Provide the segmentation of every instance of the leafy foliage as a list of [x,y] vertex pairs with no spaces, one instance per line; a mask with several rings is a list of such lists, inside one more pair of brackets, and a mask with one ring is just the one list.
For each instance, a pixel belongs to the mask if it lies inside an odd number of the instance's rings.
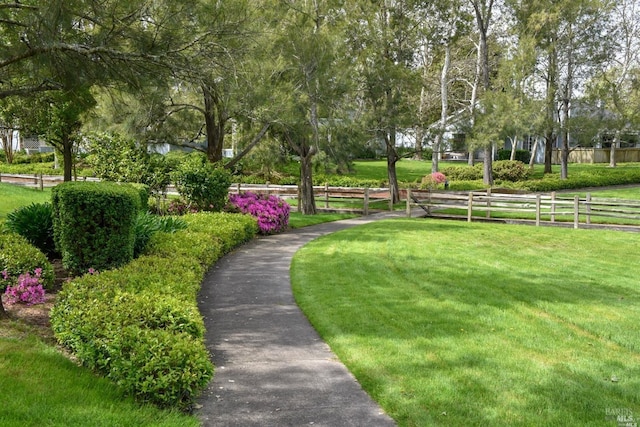
[[513,161],[509,160],[501,160],[493,163],[493,174],[495,179],[510,181],[523,181],[529,176],[529,169],[522,162],[517,160]]
[[143,256],[118,269],[85,276],[65,284],[52,311],[51,320],[55,335],[62,345],[70,349],[82,364],[111,379],[140,401],[153,403],[163,407],[176,407],[187,410],[213,375],[213,369],[203,340],[204,326],[197,308],[196,296],[206,269],[226,252],[254,236],[257,228],[255,219],[245,215],[218,213],[188,214],[181,219],[189,226],[174,233],[157,232],[152,235]]
[[172,177],[176,187],[181,196],[200,211],[221,211],[226,204],[227,200],[228,189],[231,183],[231,178],[230,173],[221,167],[209,163],[205,157],[199,154],[192,154],[183,161],[172,174]]
[[249,214],[257,219],[259,230],[261,234],[271,234],[281,232],[286,230],[288,226],[290,207],[285,201],[275,196],[258,194],[249,192],[230,195],[230,204],[236,209],[245,214]]
[[101,271],[122,265],[130,261],[133,257],[134,239],[134,223],[141,204],[139,191],[130,186],[104,182],[68,182],[55,187],[52,192],[52,198],[54,213],[54,235],[57,248],[62,255],[63,263],[67,269],[75,273],[84,272],[91,268]]
[[135,236],[134,251],[134,258],[137,258],[144,250],[152,235],[158,232],[171,233],[187,228],[187,224],[181,219],[169,216],[159,216],[151,214],[147,212],[140,212],[136,218],[134,229]]
[[43,253],[31,244],[22,236],[12,233],[0,234],[0,271],[6,272],[7,279],[0,281],[0,291],[4,291],[6,286],[17,284],[19,276],[25,273],[35,274],[36,269],[42,269],[41,274],[42,282],[45,288],[49,288],[53,285],[54,279],[54,275],[53,268]]
[[86,160],[92,167],[96,176],[103,180],[117,182],[139,183],[146,185],[153,196],[159,198],[166,194],[167,188],[170,183],[170,176],[171,164],[162,155],[153,155],[148,152],[146,145],[137,143],[133,140],[117,135],[105,133],[101,134],[94,134],[89,138],[91,153]]
[[52,256],[56,255],[53,228],[53,209],[50,203],[47,202],[43,203],[34,203],[17,209],[7,215],[6,226],[7,230],[18,234],[22,236],[48,256]]

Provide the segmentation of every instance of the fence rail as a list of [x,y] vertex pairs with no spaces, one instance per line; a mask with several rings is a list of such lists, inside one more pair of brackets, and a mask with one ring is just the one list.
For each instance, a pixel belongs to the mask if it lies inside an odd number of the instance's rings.
[[[385,209],[393,210],[388,188],[364,188],[336,187],[325,185],[313,187],[316,204],[319,210],[325,210],[351,212],[367,215],[372,212],[382,210],[381,206],[385,206]],[[300,191],[298,185],[242,184],[236,183],[231,185],[229,189],[229,193],[250,192],[261,194],[275,195],[283,198],[300,200]],[[37,174],[29,175],[0,173],[0,182],[14,184],[42,190],[46,188],[53,187],[63,182],[62,176]],[[86,177],[78,177],[77,181],[98,181],[98,178]],[[168,194],[177,194],[176,188],[172,184],[168,188]]]
[[549,194],[513,194],[495,193],[490,190],[483,192],[456,193],[407,190],[407,215],[410,215],[411,207],[420,207],[426,211],[427,216],[441,216],[465,218],[469,222],[474,220],[501,219],[512,219],[533,220],[538,227],[542,223],[573,222],[573,228],[579,228],[580,224],[591,225],[594,219],[610,218],[623,221],[611,221],[617,224],[638,221],[632,225],[640,226],[640,201],[591,197],[589,193],[585,197],[573,196],[563,196],[553,192]]
[[[411,216],[411,209],[422,209],[427,216],[463,218],[468,221],[494,219],[518,219],[534,221],[537,226],[543,223],[573,222],[573,228],[579,228],[580,224],[590,225],[594,219],[598,221],[609,221],[616,224],[629,222],[640,228],[640,201],[604,198],[596,198],[588,194],[584,197],[569,197],[553,192],[549,194],[512,194],[493,191],[449,192],[408,189],[402,189],[399,196],[406,201],[406,215]],[[326,185],[313,187],[316,204],[319,210],[351,212],[365,215],[384,210],[393,210],[393,205],[388,188],[369,188],[335,187]],[[282,185],[232,184],[229,189],[229,193],[247,192],[274,195],[284,198],[300,200],[300,190],[298,185]],[[0,175],[0,181],[40,189],[54,186],[63,182],[62,177],[38,174],[30,175],[4,174]],[[98,181],[97,178],[79,177],[78,180],[91,181]],[[175,187],[169,186],[169,194],[177,194]]]

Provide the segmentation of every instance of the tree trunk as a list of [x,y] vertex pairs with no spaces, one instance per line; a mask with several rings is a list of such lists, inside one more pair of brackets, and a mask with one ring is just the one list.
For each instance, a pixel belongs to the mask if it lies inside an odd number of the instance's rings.
[[548,174],[552,173],[552,156],[553,144],[555,140],[556,110],[556,94],[558,90],[557,79],[557,52],[555,48],[555,39],[551,39],[551,48],[549,52],[549,63],[547,72],[546,87],[546,112],[547,128],[545,134],[545,162],[544,173]]
[[72,149],[73,141],[68,137],[70,136],[65,136],[62,141],[63,157],[63,168],[64,182],[72,181],[73,159],[73,154]]
[[510,137],[511,143],[511,147],[510,160],[513,161],[516,159],[517,143],[517,136],[513,136],[515,137]]
[[304,156],[300,156],[300,162],[301,174],[300,178],[301,186],[301,200],[299,201],[301,208],[302,215],[312,215],[316,214],[316,210],[315,199],[313,189],[312,164],[313,150],[311,150]]
[[[1,300],[0,298],[0,319],[5,319],[9,317],[9,316],[5,309]],[[1,299],[1,295],[0,297]]]
[[445,47],[445,57],[441,72],[440,85],[441,107],[441,116],[437,131],[436,137],[434,143],[434,151],[432,159],[432,173],[438,172],[439,165],[438,163],[440,159],[442,149],[443,137],[447,125],[448,103],[448,77],[451,59],[451,49],[448,43]]
[[555,139],[555,133],[550,133],[545,136],[545,157],[544,174],[548,174],[552,173],[552,163],[553,143]]
[[483,177],[483,181],[484,185],[489,185],[489,186],[493,185],[492,162],[493,164],[493,142],[490,145],[484,148],[484,154]]
[[226,119],[218,98],[215,94],[214,90],[208,87],[203,85],[202,89],[203,93],[205,110],[204,114],[205,120],[205,129],[207,140],[207,149],[206,151],[208,160],[213,163],[222,161],[222,156],[224,141],[224,130]]
[[620,130],[616,131],[614,139],[611,145],[609,166],[613,168],[617,167],[616,156],[616,149],[618,145],[620,137]]
[[13,157],[14,153],[13,146],[13,129],[5,128],[1,130],[2,135],[2,139],[3,151],[4,151],[7,164],[13,164]]
[[399,188],[396,170],[396,164],[399,159],[395,146],[395,128],[391,132],[385,135],[387,162],[388,179],[389,183],[390,193],[393,203],[397,203],[400,201],[399,194]]
[[537,152],[539,141],[537,137],[534,141],[529,162],[529,165],[530,169],[533,169],[535,163],[535,159],[537,155]]

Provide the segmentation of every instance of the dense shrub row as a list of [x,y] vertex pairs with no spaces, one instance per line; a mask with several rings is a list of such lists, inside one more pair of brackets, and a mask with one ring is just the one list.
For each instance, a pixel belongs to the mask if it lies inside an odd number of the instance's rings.
[[[493,176],[495,180],[500,180],[513,182],[526,180],[529,175],[529,169],[522,161],[498,160],[493,163]],[[467,166],[451,166],[443,168],[440,171],[451,181],[470,181],[483,179],[483,163],[478,163],[471,167]]]
[[245,215],[218,213],[199,213],[182,216],[188,227],[173,234],[158,232],[152,236],[142,256],[121,268],[92,275],[88,274],[64,285],[51,314],[52,327],[59,342],[73,352],[82,364],[109,378],[140,401],[153,403],[163,407],[177,407],[188,410],[197,395],[212,377],[213,369],[203,339],[204,325],[197,308],[196,297],[206,269],[224,253],[255,235],[257,228],[255,219]]

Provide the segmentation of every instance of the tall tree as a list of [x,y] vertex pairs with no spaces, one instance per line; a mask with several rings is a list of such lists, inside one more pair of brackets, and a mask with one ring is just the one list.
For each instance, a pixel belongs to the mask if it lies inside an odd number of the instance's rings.
[[610,167],[616,167],[616,148],[618,148],[623,134],[640,125],[640,111],[638,81],[640,74],[640,0],[620,0],[615,3],[612,13],[611,25],[607,33],[611,35],[614,46],[606,68],[599,71],[587,85],[587,96],[593,106],[600,110],[598,115],[605,131],[614,134],[610,152]]
[[419,85],[420,73],[414,66],[418,39],[419,2],[404,0],[382,0],[373,2],[361,1],[351,10],[350,41],[359,75],[360,93],[368,129],[372,136],[383,143],[386,151],[388,181],[393,202],[399,201],[399,189],[396,168],[396,164],[400,157],[396,145],[397,134],[410,128],[412,124],[408,93]]
[[70,89],[66,91],[54,91],[43,93],[30,98],[29,111],[25,111],[22,116],[21,129],[31,134],[38,135],[55,148],[63,157],[63,169],[64,181],[71,181],[74,161],[74,151],[80,139],[79,132],[82,126],[84,116],[95,106],[95,101],[89,87]]
[[338,64],[337,44],[342,41],[340,36],[342,21],[341,2],[333,0],[317,0],[301,2],[292,0],[281,2],[273,11],[277,13],[272,21],[274,31],[270,49],[267,53],[271,56],[271,75],[269,88],[273,90],[271,114],[275,124],[273,134],[291,147],[300,159],[301,210],[303,214],[316,214],[316,209],[313,188],[313,178],[312,157],[319,152],[320,141],[331,122],[331,118],[342,95],[342,82],[341,75],[343,68]]
[[[478,68],[481,86],[486,93],[490,88],[490,69],[488,39],[489,32],[493,10],[494,0],[470,0],[475,13],[478,36]],[[484,144],[484,154],[483,181],[485,185],[493,185],[493,180],[492,164],[493,160],[493,141],[488,141]],[[476,109],[475,104],[472,108]]]

